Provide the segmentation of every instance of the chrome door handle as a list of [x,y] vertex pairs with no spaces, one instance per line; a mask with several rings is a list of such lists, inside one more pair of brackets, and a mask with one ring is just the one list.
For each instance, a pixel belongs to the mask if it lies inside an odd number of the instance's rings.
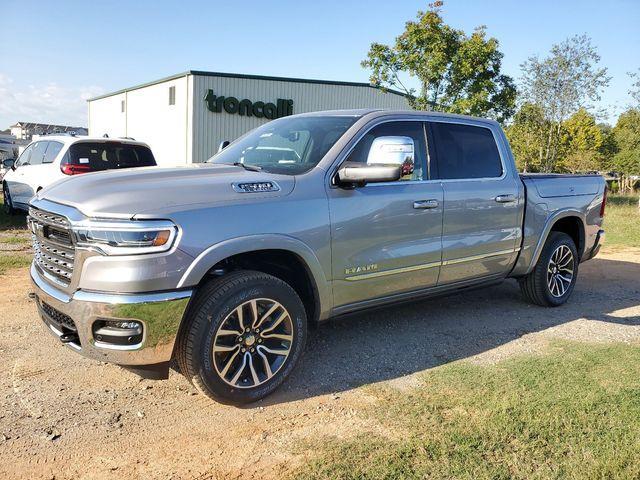
[[506,194],[502,195],[499,195],[494,198],[495,201],[499,203],[508,203],[515,202],[516,200],[516,196],[512,194]]
[[413,204],[413,208],[416,209],[433,209],[438,207],[439,206],[439,202],[438,201],[434,199],[429,199],[431,200],[425,200],[415,201]]

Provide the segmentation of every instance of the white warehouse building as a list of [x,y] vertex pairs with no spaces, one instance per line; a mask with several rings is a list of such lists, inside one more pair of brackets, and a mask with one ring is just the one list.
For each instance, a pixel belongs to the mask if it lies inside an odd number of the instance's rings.
[[206,161],[216,152],[221,141],[234,140],[248,131],[272,119],[292,114],[324,110],[355,108],[382,108],[405,109],[409,108],[405,95],[394,91],[384,91],[365,83],[344,82],[196,71],[190,71],[97,97],[88,100],[88,122],[90,135],[116,137],[131,137],[149,144],[159,165],[172,165]]

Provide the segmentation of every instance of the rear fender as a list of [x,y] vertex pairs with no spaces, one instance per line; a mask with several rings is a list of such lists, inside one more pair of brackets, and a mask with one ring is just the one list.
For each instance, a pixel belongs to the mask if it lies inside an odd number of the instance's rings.
[[[583,228],[586,232],[586,218],[584,213],[579,210],[572,208],[565,208],[554,212],[546,218],[545,222],[537,241],[532,245],[524,245],[521,251],[515,266],[510,276],[522,276],[526,275],[532,271],[539,258],[548,237],[554,225],[563,218],[572,217],[578,217],[582,223]],[[579,252],[582,258],[584,252]]]

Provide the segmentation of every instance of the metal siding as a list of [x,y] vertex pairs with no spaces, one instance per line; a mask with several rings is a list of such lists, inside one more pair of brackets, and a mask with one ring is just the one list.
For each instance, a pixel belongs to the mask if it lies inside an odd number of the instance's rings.
[[[188,163],[188,132],[189,128],[188,115],[188,80],[186,76],[137,90],[127,92],[127,136],[146,143],[150,146],[159,165],[174,165]],[[169,90],[170,86],[175,86],[175,105],[169,105]]]
[[192,135],[193,141],[191,158],[193,162],[201,162],[211,157],[217,150],[219,143],[224,140],[233,140],[250,130],[268,121],[254,117],[241,116],[237,114],[215,113],[208,111],[204,97],[208,89],[212,89],[215,95],[232,96],[241,100],[246,98],[252,101],[276,102],[278,98],[294,100],[293,108],[294,114],[323,110],[361,108],[378,108],[409,109],[405,97],[390,93],[386,93],[371,87],[336,85],[223,77],[197,76],[193,77],[193,117]]
[[89,116],[90,122],[89,131],[89,135],[96,136],[100,136],[107,134],[111,137],[117,137],[126,136],[126,113],[121,112],[121,101],[125,99],[125,93],[89,102]]

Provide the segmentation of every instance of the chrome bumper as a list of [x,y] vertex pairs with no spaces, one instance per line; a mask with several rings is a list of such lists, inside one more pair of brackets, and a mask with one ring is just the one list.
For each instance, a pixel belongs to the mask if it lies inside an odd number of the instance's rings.
[[[64,328],[56,319],[64,318],[59,313],[71,319],[76,326],[78,342],[66,342],[66,345],[84,356],[98,360],[126,366],[155,365],[170,361],[179,327],[193,292],[188,290],[143,294],[115,294],[78,291],[70,296],[56,289],[42,278],[36,266],[31,264],[31,277],[35,290],[35,299],[40,316],[52,334],[61,339]],[[137,320],[143,324],[143,338],[141,344],[120,346],[104,344],[93,339],[92,326],[97,319]],[[55,312],[55,318],[46,312]]]

